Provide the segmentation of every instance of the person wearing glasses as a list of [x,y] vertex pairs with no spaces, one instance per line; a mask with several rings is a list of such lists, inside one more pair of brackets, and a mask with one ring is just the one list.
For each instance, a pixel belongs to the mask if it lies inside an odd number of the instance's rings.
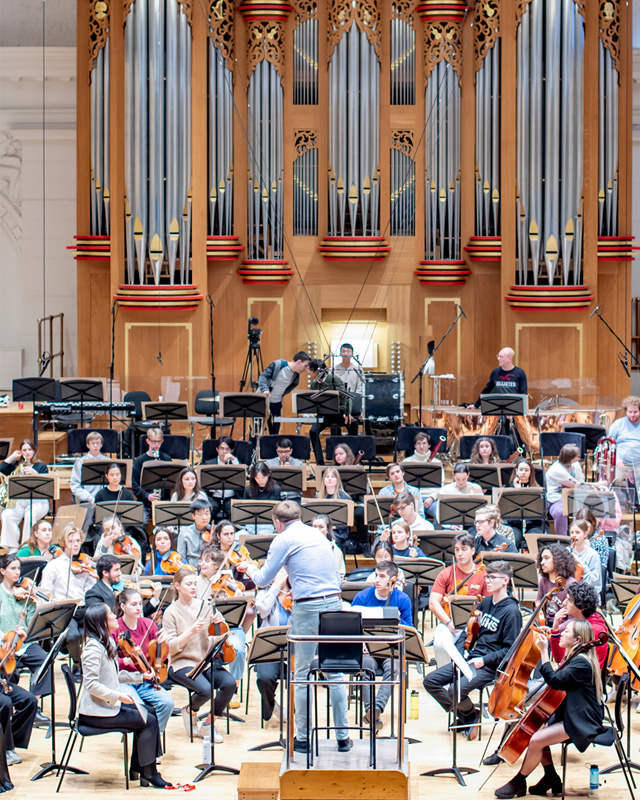
[[297,458],[293,457],[293,448],[291,440],[287,438],[281,438],[276,445],[276,456],[270,459],[267,459],[265,463],[270,467],[289,466],[303,466],[303,461]]
[[142,488],[140,483],[142,466],[149,461],[171,461],[171,457],[160,450],[165,437],[161,428],[150,428],[147,433],[146,441],[148,446],[147,452],[140,455],[133,461],[132,472],[132,490],[135,498],[144,504],[144,524],[148,524],[152,514],[152,503],[164,499],[169,499],[168,494],[163,498],[161,489],[153,489],[150,493]]

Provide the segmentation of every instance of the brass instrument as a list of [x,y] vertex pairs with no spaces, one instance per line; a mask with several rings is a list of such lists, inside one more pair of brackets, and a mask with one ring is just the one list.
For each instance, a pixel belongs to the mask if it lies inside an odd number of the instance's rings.
[[605,436],[600,439],[594,452],[594,466],[596,474],[596,480],[604,482],[609,485],[614,482],[616,474],[616,441],[610,437]]
[[[10,500],[8,497],[8,477],[2,474],[0,477],[0,505],[4,508],[16,508],[17,500]],[[21,455],[17,468],[11,474],[21,476],[25,474],[27,466]]]

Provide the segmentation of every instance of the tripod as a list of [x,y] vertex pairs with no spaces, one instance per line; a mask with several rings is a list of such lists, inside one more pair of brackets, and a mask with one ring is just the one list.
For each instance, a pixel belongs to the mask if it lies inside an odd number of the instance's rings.
[[260,339],[262,332],[259,328],[252,327],[258,324],[258,318],[250,318],[248,322],[248,349],[242,375],[240,382],[239,389],[242,393],[248,382],[249,389],[255,391],[257,388],[257,380],[254,382],[254,364],[257,377],[264,371]]

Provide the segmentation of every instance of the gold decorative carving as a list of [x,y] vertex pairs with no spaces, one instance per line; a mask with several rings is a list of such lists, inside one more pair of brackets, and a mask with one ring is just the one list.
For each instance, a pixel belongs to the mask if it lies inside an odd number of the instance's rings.
[[574,0],[574,2],[576,6],[578,11],[584,19],[585,15],[585,0]]
[[414,136],[413,131],[407,130],[393,130],[391,136],[391,148],[397,150],[409,158],[413,158]]
[[414,7],[414,0],[394,0],[392,6],[391,19],[399,19],[403,21],[412,28],[414,27],[413,17]]
[[330,0],[328,16],[329,27],[328,36],[328,60],[330,60],[334,49],[344,34],[349,31],[354,22],[360,30],[366,34],[368,40],[373,46],[380,60],[381,33],[380,28],[380,14],[377,3],[373,0]]
[[89,16],[89,72],[93,70],[99,49],[105,46],[106,40],[109,34],[109,5],[103,0],[94,0],[90,3]]
[[263,22],[259,21],[251,23],[248,27],[247,68],[248,73],[252,74],[256,67],[261,61],[266,60],[272,64],[281,77],[284,77],[284,31],[282,25],[278,22]]
[[176,0],[181,7],[183,12],[187,18],[189,25],[193,24],[192,23],[192,0]]
[[481,68],[483,60],[490,49],[494,47],[496,39],[500,34],[500,0],[481,0],[476,8],[476,12],[474,20],[474,69],[476,72]]
[[295,0],[295,23],[296,27],[307,20],[312,19],[318,19],[317,4],[314,0]]
[[433,22],[425,25],[424,32],[424,46],[425,56],[424,60],[425,76],[427,80],[438,62],[444,60],[451,64],[460,78],[462,63],[462,45],[460,33],[460,27],[458,23],[447,23]]
[[234,8],[232,0],[212,0],[209,9],[209,19],[208,34],[212,39],[214,44],[220,51],[225,59],[227,68],[232,72],[234,69]]
[[297,156],[301,156],[302,155],[310,150],[317,149],[317,130],[296,130],[294,133],[294,145]]
[[131,9],[132,3],[133,5],[134,0],[123,0],[123,5],[124,17],[126,20],[126,17]]
[[603,0],[600,4],[599,18],[600,38],[605,48],[609,53],[614,63],[616,71],[620,74],[620,17],[619,0]]
[[528,8],[531,0],[517,0],[516,5],[516,27],[518,26],[522,17]]

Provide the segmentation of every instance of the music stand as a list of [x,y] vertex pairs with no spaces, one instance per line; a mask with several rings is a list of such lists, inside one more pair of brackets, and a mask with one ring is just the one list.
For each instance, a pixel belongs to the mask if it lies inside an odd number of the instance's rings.
[[82,462],[81,469],[81,485],[98,485],[102,487],[106,486],[107,482],[106,475],[111,464],[118,464],[121,472],[122,481],[122,485],[126,487],[131,487],[132,460],[128,459],[124,460],[94,459],[90,459]]
[[494,552],[483,552],[483,560],[487,563],[494,561],[505,561],[510,564],[513,570],[513,587],[520,589],[529,589],[537,591],[538,587],[539,578],[536,565],[536,560],[531,556],[527,554],[492,551]]
[[359,592],[371,588],[374,584],[363,581],[351,581],[343,580],[341,584],[341,597],[343,601],[351,604],[354,598]]
[[193,517],[190,510],[191,502],[169,501],[157,501],[152,503],[152,517],[154,526],[160,526],[177,527],[179,535],[181,526],[188,526],[193,524]]
[[195,467],[202,490],[206,492],[217,491],[221,491],[223,498],[225,490],[230,490],[243,492],[246,485],[246,465],[242,464],[231,465],[225,464],[212,464],[208,465],[202,464]]
[[231,521],[238,526],[247,527],[253,524],[256,536],[258,532],[258,525],[269,525],[273,526],[273,509],[279,501],[257,500],[231,500]]
[[33,440],[37,448],[38,442],[38,427],[36,401],[52,402],[56,400],[56,390],[57,380],[50,378],[36,377],[15,379],[12,382],[12,398],[14,402],[32,402],[32,418]]
[[[287,648],[287,636],[290,626],[260,627],[255,633],[251,642],[247,658],[247,664],[255,666],[260,664],[280,662],[279,686],[280,708],[284,710],[284,686],[286,678],[285,669],[285,652]],[[284,711],[280,711],[279,736],[277,740],[249,748],[252,751],[260,751],[277,747],[286,748],[286,742],[284,735]]]
[[142,464],[140,479],[140,484],[141,488],[149,493],[156,489],[164,492],[173,487],[177,479],[180,472],[188,465],[186,461],[162,461],[153,459]]
[[89,402],[103,402],[103,385],[101,380],[76,378],[60,381],[60,401],[75,402],[79,403],[80,423],[80,427],[84,427],[84,403]]
[[242,418],[243,422],[243,439],[246,434],[246,422],[247,418],[259,418],[264,420],[268,416],[269,410],[269,404],[268,395],[263,393],[235,393],[221,392],[219,398],[221,416],[234,419],[238,418]]
[[464,630],[469,619],[472,610],[476,602],[475,596],[449,595],[448,599],[450,611],[450,616],[455,628],[460,630]]
[[636,595],[636,590],[639,582],[637,574],[633,576],[622,574],[614,573],[610,585],[621,613],[623,613],[626,606]]
[[11,450],[14,439],[12,436],[8,438],[0,438],[0,461],[6,459],[9,454],[13,450]]
[[[136,567],[140,559],[140,556],[120,554],[116,557],[119,559],[121,566],[121,571],[123,575],[133,575]],[[153,578],[154,582],[156,580],[156,576],[148,576]]]
[[454,549],[453,540],[458,532],[445,531],[441,530],[419,532],[417,535],[418,545],[428,558],[436,558],[446,562],[450,558],[454,558]]
[[354,503],[350,500],[311,499],[303,498],[303,503],[301,507],[302,515],[302,521],[309,525],[317,515],[325,515],[329,517],[334,525],[351,527],[353,524],[353,515]]
[[502,518],[515,520],[521,523],[523,527],[523,533],[525,533],[527,519],[539,519],[543,530],[546,523],[546,504],[544,488],[515,488],[507,487],[493,492],[493,502],[498,505]]
[[273,478],[280,486],[283,492],[291,493],[299,498],[307,488],[306,471],[306,467],[302,466],[275,466],[270,468]]
[[484,495],[471,494],[473,495],[439,495],[437,512],[438,516],[438,523],[443,524],[454,525],[458,524],[465,528],[469,527],[468,519],[471,518],[471,524],[475,523],[475,512],[484,505],[489,502],[489,498]]
[[247,549],[251,558],[256,561],[265,560],[272,541],[277,534],[264,535],[242,534],[239,537],[240,546],[244,545]]
[[500,465],[496,464],[467,464],[469,471],[469,480],[478,484],[484,491],[496,489],[501,487],[501,472]]
[[60,497],[59,484],[59,479],[57,475],[39,474],[32,476],[21,476],[11,475],[8,480],[8,498],[12,500],[18,500],[20,499],[29,501],[29,516],[32,517],[32,505],[34,500],[41,499],[55,502]]
[[550,545],[558,543],[562,544],[566,547],[571,547],[572,543],[570,537],[566,536],[551,534],[544,534],[528,533],[524,536],[528,551],[532,557],[537,558],[539,551]]
[[317,420],[325,416],[340,416],[340,393],[335,390],[321,390],[315,391],[307,390],[292,392],[292,407],[293,413],[301,416],[310,415],[315,415]]
[[40,556],[27,556],[19,558],[20,564],[20,573],[21,577],[27,577],[32,578],[38,584],[43,569],[49,561]]
[[[209,667],[211,679],[210,682],[210,703],[211,725],[213,729],[214,701],[214,689],[213,662],[218,656],[223,644],[228,636],[228,632],[219,636],[213,637],[211,645],[203,660],[187,675],[191,680],[195,679]],[[201,770],[194,780],[194,783],[201,781],[216,771],[228,772],[235,775],[239,775],[239,770],[235,768],[216,764],[215,759],[215,747],[214,736],[210,735],[211,761],[209,764],[199,764],[196,768]]]
[[[32,685],[38,685],[46,673],[50,671],[51,685],[51,724],[50,728],[51,738],[51,761],[41,765],[41,769],[30,779],[34,782],[53,771],[61,769],[63,765],[56,762],[55,739],[56,722],[55,715],[55,683],[54,668],[55,660],[65,640],[67,628],[73,616],[77,604],[72,601],[58,601],[37,608],[28,628],[25,644],[34,642],[39,643],[49,639],[56,638],[53,646],[36,674],[32,678]],[[80,768],[70,767],[71,772],[78,774],[89,774]]]
[[497,416],[501,417],[512,416],[527,416],[528,412],[528,396],[525,394],[490,394],[481,396],[480,412],[482,416]]
[[402,462],[401,466],[404,472],[405,480],[407,483],[418,488],[441,488],[443,468],[441,463]]
[[249,601],[248,597],[239,597],[232,598],[221,598],[214,601],[215,608],[221,612],[225,618],[225,621],[230,628],[240,628],[244,620],[248,611]]
[[94,518],[96,524],[101,523],[105,517],[114,515],[118,516],[123,527],[130,526],[139,526],[144,524],[144,503],[137,501],[103,501],[95,504],[95,509]]
[[616,517],[615,504],[615,493],[611,491],[602,491],[587,484],[573,488],[562,488],[563,515],[573,517],[575,511],[581,508],[588,508],[599,519],[612,519]]
[[165,431],[170,429],[169,420],[188,420],[188,411],[187,404],[182,402],[151,402],[147,401],[141,403],[143,415],[143,419],[148,422],[158,422]]
[[[376,496],[368,495],[364,497],[365,515],[365,524],[369,526],[377,524],[384,525],[388,525],[392,516],[391,511],[391,507],[395,502],[395,496]],[[386,514],[387,518],[383,519],[380,514]],[[380,512],[378,511],[379,506]]]
[[443,570],[445,566],[444,562],[433,558],[414,558],[396,557],[395,562],[408,578],[409,575],[419,588],[426,588],[432,586],[438,574]]
[[[344,491],[352,497],[362,497],[367,493],[368,477],[364,467],[357,465],[351,465],[349,466],[332,466],[331,469],[337,469],[341,479]],[[322,478],[324,471],[329,467],[323,466],[316,466],[315,471],[315,480],[318,487],[322,482]]]

